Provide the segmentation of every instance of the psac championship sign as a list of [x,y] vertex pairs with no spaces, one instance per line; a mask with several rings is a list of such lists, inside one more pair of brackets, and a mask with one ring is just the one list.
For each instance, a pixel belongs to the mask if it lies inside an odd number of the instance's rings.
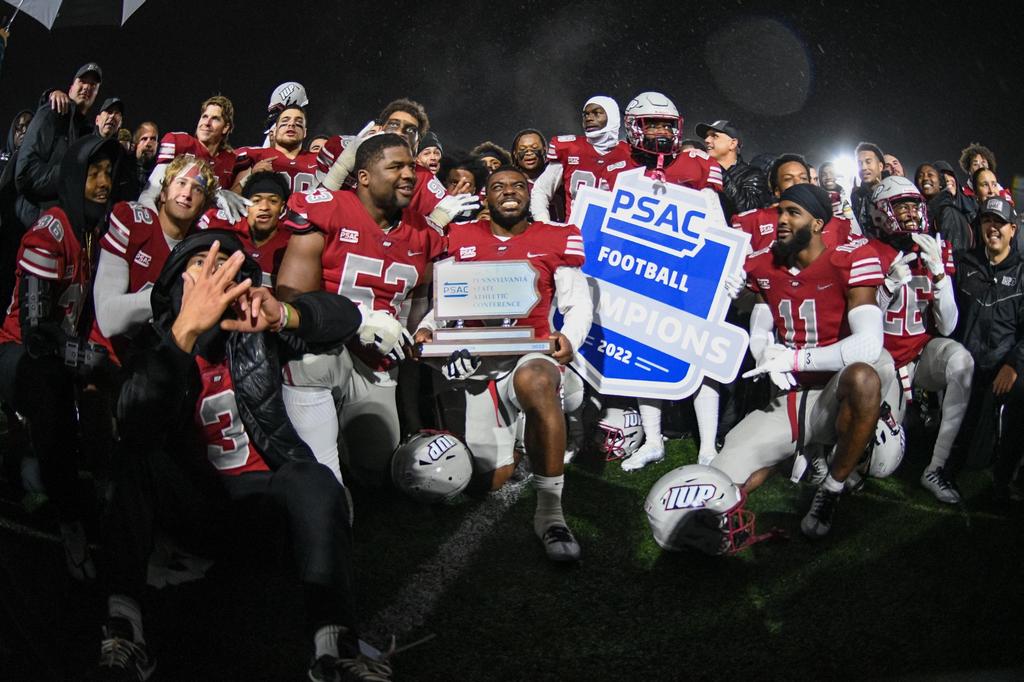
[[578,191],[573,208],[585,245],[586,261],[582,270],[590,279],[595,306],[593,325],[574,362],[581,374],[601,393],[678,400],[695,392],[705,376],[727,383],[735,378],[749,343],[746,331],[724,321],[730,300],[724,289],[725,276],[742,268],[749,235],[726,226],[716,197],[709,193],[651,180],[639,169],[620,174],[612,192],[585,186]]

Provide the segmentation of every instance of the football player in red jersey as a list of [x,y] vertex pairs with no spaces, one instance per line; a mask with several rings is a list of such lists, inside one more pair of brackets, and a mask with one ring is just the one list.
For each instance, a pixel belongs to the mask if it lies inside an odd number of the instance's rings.
[[823,537],[831,528],[834,511],[845,481],[861,461],[879,418],[883,387],[896,378],[891,358],[883,349],[882,314],[876,303],[876,288],[884,280],[878,257],[864,239],[833,247],[826,246],[820,234],[833,213],[828,192],[809,184],[796,184],[781,194],[777,239],[770,249],[747,260],[750,287],[760,296],[752,314],[750,350],[758,365],[743,377],[765,374],[783,391],[766,408],[750,413],[727,435],[723,449],[711,463],[748,491],[758,487],[773,467],[810,443],[837,443],[829,473],[816,492],[811,508],[800,524],[802,532],[810,538]]
[[158,212],[136,202],[120,202],[114,206],[110,216],[108,229],[100,243],[101,248],[93,292],[96,314],[89,340],[106,347],[112,360],[119,363],[119,356],[128,344],[127,334],[137,330],[151,319],[150,290],[172,249],[189,234],[206,205],[211,201],[216,188],[216,179],[209,165],[191,156],[178,156],[170,163],[164,176]]
[[[386,106],[375,120],[368,123],[358,135],[346,139],[339,135],[332,136],[322,147],[318,156],[318,164],[323,176],[321,186],[330,190],[356,187],[358,183],[353,173],[358,148],[365,139],[383,132],[398,134],[406,139],[411,150],[418,150],[419,142],[429,130],[429,120],[423,107],[418,103],[404,98],[393,101]],[[425,167],[417,165],[415,192],[409,208],[425,216],[437,227],[442,228],[465,211],[478,209],[480,202],[475,195],[448,196],[441,182]]]
[[339,421],[332,393],[334,387],[343,394],[340,424],[349,443],[350,469],[367,482],[381,482],[400,435],[395,399],[397,362],[404,358],[403,348],[410,339],[404,325],[409,316],[412,290],[428,281],[431,261],[444,251],[444,238],[417,212],[410,208],[417,183],[414,158],[405,138],[394,134],[383,134],[365,140],[356,157],[357,189],[333,191],[324,188],[291,197],[285,225],[293,232],[278,274],[277,291],[284,301],[307,291],[327,290],[356,301],[364,317],[364,328],[347,348],[334,355],[309,355],[286,366],[284,396],[292,423],[320,460],[340,475],[338,447]]
[[891,176],[880,181],[872,191],[870,212],[879,240],[871,243],[887,273],[884,284],[878,288],[878,303],[883,312],[884,346],[892,356],[901,381],[894,383],[885,398],[898,423],[902,422],[907,403],[912,399],[912,386],[943,393],[940,422],[931,460],[921,478],[921,484],[940,501],[949,504],[961,502],[959,493],[944,472],[951,448],[966,413],[971,390],[974,362],[969,352],[959,342],[943,337],[952,333],[957,325],[958,311],[951,279],[955,272],[951,245],[929,234],[927,205],[922,194],[910,180],[901,176]]
[[[159,529],[180,540],[201,539],[204,546],[220,552],[257,539],[284,543],[293,558],[305,608],[305,631],[313,647],[308,680],[337,680],[340,669],[351,679],[390,680],[390,665],[360,656],[353,588],[349,501],[328,467],[319,464],[288,421],[280,396],[279,349],[285,346],[330,347],[343,342],[359,327],[360,314],[352,302],[330,293],[312,292],[283,305],[265,289],[251,289],[260,272],[234,233],[212,230],[190,234],[170,255],[153,288],[153,342],[140,349],[120,396],[123,456],[115,458],[112,492],[106,522],[107,615],[98,663],[104,679],[146,680],[156,665],[147,648],[141,604],[146,591],[147,564]],[[275,332],[287,332],[293,339],[279,344]]]
[[91,560],[76,498],[79,440],[75,389],[84,387],[90,371],[104,362],[105,354],[91,350],[84,338],[91,324],[92,308],[90,298],[93,247],[105,218],[112,189],[112,166],[121,153],[117,140],[89,135],[73,142],[62,159],[58,180],[58,204],[44,210],[22,238],[17,256],[14,292],[0,331],[0,397],[29,420],[29,430],[46,492],[57,508],[68,570],[75,579],[83,581],[95,578],[95,568]]
[[[630,151],[628,144],[619,140],[620,116],[619,107],[613,99],[603,96],[595,96],[586,101],[582,111],[582,122],[585,134],[584,139],[574,135],[563,135],[553,138],[548,145],[547,157],[548,163],[544,171],[534,184],[531,194],[531,203],[534,219],[541,221],[550,221],[553,215],[562,215],[567,222],[572,221],[571,210],[572,203],[579,186],[590,186],[610,190],[619,171],[626,169]],[[560,188],[564,193],[564,211],[554,209],[550,204]]]
[[[526,318],[515,323],[533,327],[535,337],[553,339],[556,348],[552,355],[533,353],[519,357],[473,358],[463,349],[443,363],[442,373],[452,381],[469,380],[466,391],[465,440],[474,457],[474,478],[477,485],[496,491],[509,479],[516,465],[514,449],[517,414],[525,413],[525,448],[532,464],[538,497],[533,526],[549,558],[556,561],[576,561],[581,549],[567,526],[561,507],[566,436],[564,411],[574,409],[582,399],[582,381],[566,367],[584,340],[592,322],[593,306],[589,288],[580,268],[585,258],[579,229],[530,221],[528,178],[517,168],[505,165],[490,175],[487,181],[487,202],[491,220],[453,226],[449,235],[449,255],[460,261],[528,260],[538,272],[539,303]],[[429,341],[438,325],[429,312],[416,333],[417,344]],[[555,301],[564,317],[561,331],[552,331],[549,320]]]
[[292,192],[306,192],[316,187],[318,170],[317,154],[302,149],[306,136],[306,115],[304,110],[297,106],[288,106],[279,112],[274,126],[271,131],[271,139],[272,143],[270,147],[243,147],[236,150],[236,169],[239,169],[234,182],[233,191],[244,194],[243,189],[250,175],[264,171],[272,171],[280,173],[287,177]]
[[271,171],[261,171],[250,176],[241,195],[251,202],[246,217],[235,223],[228,221],[220,209],[209,209],[198,222],[198,229],[219,229],[232,230],[239,234],[248,256],[259,264],[262,272],[262,286],[273,288],[291,233],[280,224],[287,210],[287,203],[291,194],[284,174]]
[[[748,233],[751,237],[750,248],[751,252],[757,252],[769,247],[775,241],[778,216],[778,201],[769,206],[742,212],[733,217],[732,227]],[[782,154],[774,161],[769,171],[768,181],[776,199],[787,189],[794,184],[811,182],[810,168],[803,156],[796,154]],[[834,247],[846,242],[850,238],[852,227],[849,220],[841,216],[834,215],[823,228],[822,237],[826,245]]]
[[[722,192],[722,168],[701,149],[682,150],[682,135],[683,119],[673,102],[664,95],[656,92],[644,92],[636,96],[626,108],[624,120],[627,140],[631,150],[626,168],[644,167],[646,175],[655,179],[703,191]],[[664,448],[661,428],[662,400],[638,399],[638,406],[642,418],[645,435],[644,445],[621,464],[625,471],[634,471],[664,458]],[[694,403],[701,443],[702,462],[714,457],[718,415],[719,392],[717,383],[707,379],[694,397]]]

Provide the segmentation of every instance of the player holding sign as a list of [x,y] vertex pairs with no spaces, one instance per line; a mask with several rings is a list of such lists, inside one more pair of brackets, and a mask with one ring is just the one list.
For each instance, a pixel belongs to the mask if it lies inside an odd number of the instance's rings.
[[770,249],[754,255],[747,263],[750,286],[759,297],[751,316],[750,350],[758,365],[743,377],[766,374],[782,391],[766,408],[752,412],[731,431],[712,465],[749,491],[761,484],[772,467],[810,443],[837,443],[830,472],[816,493],[810,510],[800,523],[804,534],[814,539],[826,535],[831,527],[834,510],[846,478],[860,462],[879,417],[882,387],[895,379],[891,358],[882,349],[882,314],[876,303],[876,289],[884,280],[878,257],[864,239],[833,247],[825,246],[821,232],[832,216],[831,202],[826,191],[810,184],[796,184],[781,194],[776,241]]
[[[464,350],[453,354],[441,369],[448,380],[480,379],[466,382],[465,439],[474,457],[475,481],[496,491],[508,480],[516,465],[514,449],[517,414],[526,414],[525,444],[533,469],[538,501],[533,526],[551,560],[571,562],[580,558],[580,547],[567,525],[561,509],[566,433],[564,412],[578,407],[582,398],[582,383],[576,374],[565,369],[584,340],[592,322],[593,306],[588,285],[580,269],[584,259],[582,239],[577,228],[529,221],[530,198],[527,177],[518,169],[507,165],[496,170],[488,179],[486,199],[491,220],[453,226],[449,236],[449,254],[459,261],[528,260],[538,272],[539,302],[520,324],[532,326],[536,337],[551,337],[556,344],[553,355],[531,353],[520,357],[476,358]],[[424,319],[414,339],[420,344],[430,341],[438,325],[431,310]],[[561,331],[552,331],[548,317],[555,300],[564,319]]]

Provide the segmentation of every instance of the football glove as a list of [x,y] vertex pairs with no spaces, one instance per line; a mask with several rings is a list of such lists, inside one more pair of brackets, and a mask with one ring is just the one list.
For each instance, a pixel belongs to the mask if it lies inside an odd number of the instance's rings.
[[757,359],[757,367],[743,374],[741,378],[756,378],[764,374],[781,390],[787,391],[796,386],[796,380],[793,374],[797,351],[786,347],[780,344],[773,344],[765,348],[760,358]]
[[921,261],[927,268],[933,279],[944,275],[945,271],[942,259],[942,245],[941,236],[935,237],[924,234],[911,234],[914,243],[921,249],[919,253]]
[[466,379],[472,376],[479,367],[481,363],[480,359],[471,355],[469,351],[465,349],[454,351],[442,365],[441,370],[446,379],[450,381],[457,381]]
[[358,149],[362,142],[376,134],[376,122],[371,119],[355,137],[350,140],[329,170],[322,181],[321,185],[331,190],[340,190],[355,167],[356,156]]
[[917,254],[911,253],[905,255],[900,251],[891,264],[884,280],[883,285],[890,295],[893,294],[912,280],[912,274],[908,265],[917,258]]
[[441,199],[435,208],[427,217],[430,222],[438,228],[444,228],[457,217],[463,214],[471,214],[480,208],[480,200],[478,195],[466,193],[457,195],[448,195]]
[[725,292],[731,300],[736,300],[742,292],[746,285],[746,272],[740,268],[738,273],[731,274],[726,277],[724,283]]
[[252,205],[251,201],[232,191],[220,188],[215,195],[215,203],[217,207],[222,213],[225,218],[233,225],[247,215],[247,208]]
[[386,311],[374,310],[363,314],[362,322],[357,332],[361,345],[372,347],[382,354],[397,361],[404,360],[405,356],[403,346],[412,344],[412,336],[402,323]]

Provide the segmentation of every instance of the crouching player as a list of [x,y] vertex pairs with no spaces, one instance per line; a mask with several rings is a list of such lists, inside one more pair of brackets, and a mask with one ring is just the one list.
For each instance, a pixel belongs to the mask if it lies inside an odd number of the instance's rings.
[[172,251],[151,293],[157,341],[130,361],[131,371],[119,401],[123,454],[117,460],[104,544],[110,592],[99,665],[106,679],[146,680],[155,666],[145,645],[140,602],[145,589],[147,564],[158,526],[219,552],[267,526],[285,528],[304,596],[308,633],[316,648],[307,676],[312,680],[390,680],[388,664],[363,658],[359,653],[353,602],[349,505],[345,492],[328,467],[319,464],[288,421],[280,390],[277,331],[289,331],[299,343],[322,349],[338,347],[358,330],[362,316],[351,300],[321,291],[298,296],[289,304],[278,303],[266,289],[249,290],[260,275],[259,265],[244,256],[244,246],[232,232],[209,230],[189,236]]
[[758,486],[774,466],[810,443],[837,443],[829,471],[800,527],[811,539],[825,536],[831,528],[834,510],[846,478],[860,462],[873,436],[880,409],[882,386],[896,379],[891,359],[883,350],[881,311],[876,304],[876,288],[884,280],[878,256],[863,239],[828,248],[822,240],[822,230],[833,215],[828,193],[809,184],[796,184],[781,194],[776,242],[767,250],[753,254],[746,264],[750,286],[760,297],[752,312],[750,350],[758,365],[743,377],[765,374],[783,391],[766,408],[749,413],[728,435],[723,449],[711,463],[749,491]]
[[[579,229],[529,221],[529,181],[522,171],[508,166],[497,169],[487,180],[486,198],[491,220],[452,226],[449,236],[448,254],[461,261],[529,260],[538,272],[539,304],[517,324],[533,326],[535,337],[554,339],[555,350],[552,355],[534,353],[515,358],[475,358],[462,351],[443,363],[442,372],[449,381],[466,381],[466,441],[474,457],[474,480],[479,486],[497,490],[508,480],[516,465],[514,450],[517,415],[525,412],[525,446],[533,468],[537,499],[534,528],[550,560],[571,562],[580,558],[580,549],[562,514],[561,500],[566,442],[565,411],[575,409],[582,399],[582,381],[566,367],[585,338],[592,321],[593,305],[587,282],[580,269],[585,257]],[[415,339],[418,343],[429,342],[437,325],[431,312],[423,319]],[[548,317],[555,300],[564,320],[561,331],[552,331]]]

